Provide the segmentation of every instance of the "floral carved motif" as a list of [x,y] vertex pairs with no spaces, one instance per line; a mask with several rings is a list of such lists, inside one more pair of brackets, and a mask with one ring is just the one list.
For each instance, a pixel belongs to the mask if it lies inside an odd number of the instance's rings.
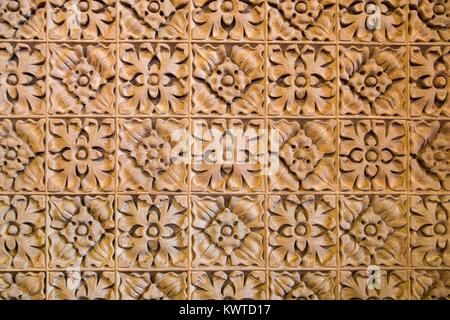
[[290,272],[286,271],[282,272],[270,272],[270,291],[272,300],[332,300],[336,299],[337,287],[336,272],[334,271],[329,272],[315,271]]
[[336,2],[332,0],[268,0],[268,40],[304,40],[323,41],[335,39],[335,16]]
[[341,266],[349,266],[353,267],[374,265],[381,266],[407,266],[407,241],[406,196],[365,196],[341,196],[340,203],[340,258]]
[[193,290],[192,295],[192,299],[197,300],[261,300],[266,298],[265,289],[265,271],[247,271],[249,272],[237,271],[228,272],[220,271],[215,272],[192,272],[192,284]]
[[193,23],[192,32],[192,38],[196,40],[224,40],[228,38],[234,40],[264,40],[264,0],[194,0],[193,3],[192,19]]
[[14,122],[7,119],[0,121],[0,190],[9,192],[12,191],[44,191],[44,156],[45,146],[44,142],[45,136],[45,120],[18,120]]
[[120,95],[119,112],[122,114],[156,114],[160,115],[177,114],[187,114],[188,103],[188,44],[179,44],[172,48],[166,44],[159,44],[155,46],[148,44],[142,44],[138,47],[128,44],[123,44],[120,49],[120,57],[121,61],[120,74]]
[[43,40],[45,38],[46,22],[46,16],[45,12],[46,0],[5,0],[0,3],[0,38],[7,39],[24,39],[28,40],[35,39]]
[[407,152],[406,125],[405,121],[395,120],[391,121],[377,120],[362,120],[356,121],[346,120],[342,120],[340,134],[341,139],[340,148],[340,183],[342,190],[346,191],[359,190],[374,190],[378,191],[387,190],[391,190],[396,191],[405,190],[406,184],[406,156]]
[[410,41],[421,42],[428,42],[441,41],[446,42],[450,41],[450,22],[449,18],[450,12],[450,2],[443,0],[410,0],[410,19],[409,23]]
[[264,225],[263,218],[264,213],[263,204],[263,197],[259,196],[254,197],[247,196],[243,197],[232,197],[228,199],[221,197],[194,197],[192,201],[192,213],[193,217],[192,226],[193,266],[210,266],[214,265],[227,266],[263,266],[263,229]]
[[8,116],[13,115],[41,115],[45,113],[45,97],[46,93],[45,76],[45,70],[46,50],[45,46],[41,44],[31,47],[25,44],[17,44],[14,46],[7,43],[0,43],[0,115]]
[[303,46],[290,45],[285,48],[278,45],[269,46],[268,58],[270,63],[268,67],[268,73],[269,85],[268,89],[269,101],[269,114],[274,115],[304,115],[308,116],[319,115],[333,115],[335,112],[336,96],[336,87],[335,83],[336,73],[335,49],[330,46],[314,47],[309,45]]
[[411,178],[411,186],[412,190],[433,190],[437,191],[442,190],[450,191],[450,122],[440,122],[436,121],[430,122],[420,121],[420,122],[410,122],[411,134],[411,146],[410,150],[411,154],[410,164]]
[[61,198],[51,197],[49,214],[51,219],[50,223],[49,240],[50,266],[59,268],[74,267],[98,268],[103,267],[114,267],[114,262],[113,258],[114,252],[114,196],[102,196],[70,197],[66,196]]
[[406,55],[405,48],[383,47],[344,47],[340,49],[340,113],[352,115],[385,115],[389,116],[402,115],[406,115],[406,100],[407,74],[404,60]]
[[351,41],[402,42],[406,41],[407,0],[343,0],[339,1],[340,31],[339,36],[342,41]]
[[68,191],[72,192],[81,191],[91,192],[94,191],[114,191],[114,160],[115,144],[114,140],[115,128],[114,121],[110,119],[97,120],[93,119],[83,119],[76,118],[68,120],[56,119],[49,120],[49,129],[50,137],[48,145],[49,154],[48,157],[48,187],[49,191],[57,192]]
[[49,279],[49,300],[115,300],[115,288],[114,290],[115,277],[114,272],[98,272],[86,271],[81,273],[73,271],[74,272],[50,272]]
[[119,157],[119,190],[123,191],[130,190],[135,191],[142,190],[149,191],[153,190],[160,191],[164,190],[171,191],[187,191],[187,161],[185,158],[188,154],[187,135],[188,119],[170,119],[166,120],[160,119],[134,119],[120,121],[120,131],[119,136],[121,153]]
[[21,272],[19,273],[0,273],[0,300],[45,300],[45,272]]
[[120,273],[120,277],[119,292],[121,300],[187,300],[188,296],[187,291],[187,273],[165,272],[157,272],[153,273]]
[[116,36],[115,19],[116,13],[115,4],[116,0],[49,0],[50,4],[49,31],[49,38],[53,40],[113,40]]
[[411,114],[414,116],[441,116],[450,117],[450,48],[433,46],[422,50],[420,47],[412,47],[410,59],[411,63],[410,73],[411,91]]
[[192,74],[193,78],[192,91],[192,113],[196,114],[245,115],[263,115],[264,108],[264,84],[263,80],[264,76],[264,58],[263,54],[264,46],[260,45],[253,47],[249,45],[235,45],[231,47],[225,47],[224,45],[214,46],[208,44],[204,46],[193,45],[193,69]]
[[411,201],[411,262],[414,267],[450,267],[450,196],[445,196],[428,196],[426,197],[412,196]]
[[86,47],[79,45],[71,46],[64,44],[62,45],[51,45],[50,50],[51,54],[49,88],[50,86],[50,100],[49,113],[54,114],[114,114],[114,83],[115,61],[115,45],[89,45]]
[[268,208],[269,216],[268,220],[269,232],[269,263],[271,267],[297,267],[301,266],[308,267],[329,267],[336,266],[336,247],[337,243],[336,226],[336,197],[330,195],[316,196],[312,195],[298,196],[291,195],[284,199],[279,196],[270,196]]
[[171,40],[188,38],[188,0],[120,0],[120,39],[134,39],[138,40],[145,39],[166,39]]
[[341,271],[340,282],[340,297],[344,300],[352,300],[356,299],[361,300],[404,300],[408,298],[408,286],[407,271],[403,270],[381,270],[379,288],[368,286],[369,271]]
[[271,171],[269,175],[269,184],[270,190],[275,191],[287,190],[291,191],[304,190],[312,190],[316,191],[331,190],[335,189],[336,170],[335,169],[335,135],[336,123],[333,121],[327,121],[313,120],[302,123],[295,121],[281,120],[279,121],[271,121],[269,126],[273,133],[278,135],[277,143],[273,140],[274,136],[271,133],[270,150]]
[[450,271],[446,270],[438,271],[440,270],[415,270],[411,272],[411,298],[417,300],[450,300]]
[[4,269],[13,268],[19,269],[34,268],[45,268],[45,196],[33,196],[27,197],[20,195],[12,197],[4,196],[0,196],[0,268]]
[[192,166],[192,191],[230,191],[234,192],[241,191],[263,191],[264,181],[263,172],[267,153],[264,147],[264,124],[262,120],[252,120],[246,121],[235,119],[214,119],[209,122],[205,120],[193,120]]
[[118,266],[122,268],[145,268],[154,267],[158,268],[179,267],[187,267],[188,249],[188,217],[187,210],[188,204],[186,196],[157,196],[153,198],[147,195],[140,195],[135,198],[124,196],[119,197],[118,208],[119,212],[118,227]]

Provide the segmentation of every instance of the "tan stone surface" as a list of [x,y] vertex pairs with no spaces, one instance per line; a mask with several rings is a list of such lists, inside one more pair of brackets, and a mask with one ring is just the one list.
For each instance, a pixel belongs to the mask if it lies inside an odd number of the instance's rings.
[[450,1],[430,0],[0,0],[0,299],[179,299],[450,299]]

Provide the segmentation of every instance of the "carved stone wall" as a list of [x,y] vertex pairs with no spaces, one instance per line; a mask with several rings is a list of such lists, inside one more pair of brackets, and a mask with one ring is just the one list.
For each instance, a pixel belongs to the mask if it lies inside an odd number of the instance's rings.
[[[0,0],[0,299],[450,299],[450,1],[436,0]],[[203,160],[215,157],[215,135],[219,137],[226,162]],[[233,141],[245,136],[251,144],[238,147]]]

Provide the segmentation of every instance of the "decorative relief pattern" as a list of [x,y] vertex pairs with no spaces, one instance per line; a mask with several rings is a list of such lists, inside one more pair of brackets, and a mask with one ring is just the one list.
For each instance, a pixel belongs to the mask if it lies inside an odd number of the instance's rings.
[[435,270],[418,270],[412,272],[411,277],[411,294],[413,299],[418,300],[450,300],[450,271],[446,270],[439,271]]
[[0,4],[0,39],[22,39],[29,40],[36,39],[43,40],[45,36],[46,24],[46,15],[45,11],[46,4],[46,0],[10,0],[4,1]]
[[410,10],[409,30],[410,34],[410,41],[419,42],[450,41],[450,23],[449,21],[450,5],[449,1],[433,0],[410,0],[409,4]]
[[6,273],[0,273],[0,300],[41,300],[45,299],[45,272],[21,272],[17,273],[11,272]]

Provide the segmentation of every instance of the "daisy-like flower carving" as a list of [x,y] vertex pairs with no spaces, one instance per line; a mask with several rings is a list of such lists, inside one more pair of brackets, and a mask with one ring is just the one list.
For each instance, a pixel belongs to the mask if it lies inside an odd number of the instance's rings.
[[268,16],[268,36],[269,40],[317,40],[322,41],[335,39],[335,10],[336,2],[332,0],[268,0],[269,7]]
[[53,267],[62,267],[62,268],[75,266],[88,267],[112,267],[114,263],[113,259],[114,249],[114,219],[113,212],[114,196],[103,197],[99,196],[93,197],[87,196],[83,198],[66,196],[61,198],[53,197],[50,200],[50,215],[51,219],[50,226],[51,230],[49,235],[50,245],[49,249],[50,255],[50,265]]
[[406,54],[404,48],[378,47],[371,48],[367,47],[351,47],[340,50],[340,78],[341,82],[340,91],[340,114],[387,115],[405,115],[405,101],[406,75],[404,59]]
[[120,0],[121,12],[120,22],[121,30],[120,35],[121,39],[167,39],[171,40],[188,38],[187,27],[188,29],[188,0]]
[[342,190],[375,190],[379,191],[388,189],[397,191],[405,189],[406,177],[406,150],[407,146],[405,122],[396,120],[389,122],[382,120],[362,120],[355,122],[349,120],[341,121],[340,166],[341,174],[340,183]]
[[187,143],[188,133],[187,131],[188,123],[187,119],[170,119],[166,120],[158,119],[155,122],[150,119],[139,120],[136,119],[132,120],[125,120],[120,123],[120,148],[123,152],[119,157],[120,168],[119,181],[119,189],[124,191],[127,190],[144,190],[148,191],[153,190],[183,191],[187,190],[187,161],[186,159],[188,147]]
[[367,271],[342,271],[340,278],[340,297],[344,300],[353,300],[357,299],[362,300],[403,300],[408,299],[408,286],[407,271],[403,270],[381,270],[379,289],[367,285],[369,280],[368,278],[369,274]]
[[215,119],[208,123],[206,120],[194,120],[193,125],[194,137],[192,151],[192,188],[196,191],[239,191],[243,190],[254,191],[262,191],[264,181],[263,176],[263,170],[266,158],[266,153],[264,149],[263,120],[251,120],[247,122],[235,119],[231,120]]
[[45,253],[44,249],[45,245],[45,198],[42,196],[32,196],[28,198],[24,196],[15,196],[11,198],[3,195],[0,199],[0,268],[9,268],[13,267],[18,269],[35,268],[43,268],[45,265]]
[[187,234],[188,218],[186,211],[188,206],[186,196],[174,196],[172,199],[167,196],[156,196],[154,199],[147,195],[140,195],[136,199],[126,196],[119,198],[119,213],[118,228],[119,232],[118,243],[119,248],[118,257],[118,263],[120,268],[146,268],[153,267],[162,268],[187,266],[187,250],[188,238]]
[[264,88],[263,80],[264,76],[263,68],[264,64],[263,51],[264,47],[260,45],[253,47],[246,45],[241,46],[237,45],[232,46],[231,52],[227,53],[227,48],[223,45],[216,47],[209,45],[202,46],[194,45],[193,50],[193,72],[194,82],[192,86],[193,91],[192,98],[193,107],[192,112],[196,114],[229,114],[236,115],[240,114],[245,115],[255,114],[262,115],[264,98],[263,94]]
[[5,0],[0,3],[0,38],[11,39],[17,38],[18,39],[44,39],[45,35],[45,8],[46,0]]
[[111,40],[115,39],[115,0],[50,0],[49,35],[49,39],[60,40]]
[[115,277],[114,272],[100,272],[87,271],[83,272],[51,272],[49,278],[49,300],[115,300],[115,287],[114,289]]
[[343,0],[339,2],[340,12],[340,39],[346,41],[356,41],[399,42],[406,41],[406,23],[407,17],[406,12],[407,0]]
[[406,198],[403,196],[398,197],[390,196],[374,196],[372,199],[367,196],[350,196],[348,197],[341,197],[340,202],[341,213],[340,224],[341,235],[340,238],[340,248],[341,264],[346,266],[381,265],[389,267],[399,265],[406,266],[406,249],[407,231],[406,208]]
[[187,83],[188,73],[188,46],[185,44],[177,44],[173,50],[167,44],[159,44],[155,46],[148,44],[142,44],[137,48],[128,44],[123,44],[120,49],[121,64],[120,73],[121,84],[120,87],[121,101],[119,105],[119,112],[122,114],[131,114],[135,113],[144,114],[153,114],[153,113],[165,115],[170,113],[181,114],[186,114],[188,107],[187,97],[189,88]]
[[45,149],[44,141],[45,133],[45,119],[37,121],[29,120],[24,121],[20,120],[14,124],[9,120],[4,120],[0,122],[0,189],[4,191],[18,191],[22,190],[31,191],[35,190],[40,191],[44,191],[44,161],[43,156]]
[[220,271],[215,272],[192,272],[192,284],[193,286],[192,299],[195,300],[258,300],[265,299],[266,296],[264,287],[265,283],[265,273],[262,271],[251,271],[247,272],[239,271],[226,272]]
[[195,197],[193,200],[193,220],[192,224],[193,228],[193,247],[194,255],[192,264],[195,266],[229,265],[236,266],[240,265],[247,266],[259,266],[263,265],[263,238],[261,234],[263,226],[263,197],[232,197],[227,201],[222,197]]
[[269,199],[269,242],[270,250],[269,255],[270,261],[270,265],[274,267],[280,266],[293,267],[306,266],[304,267],[336,266],[336,249],[337,239],[335,231],[336,223],[335,196],[323,196],[319,198],[312,196],[304,196],[300,198],[292,195],[283,200],[280,196],[271,196]]
[[272,115],[280,115],[284,114],[291,115],[332,115],[334,112],[336,90],[334,81],[336,77],[335,72],[335,57],[334,48],[328,46],[324,46],[317,49],[309,45],[305,46],[290,45],[284,51],[279,45],[269,46],[269,52],[268,57],[270,62],[268,71],[269,85],[269,113]]
[[411,114],[414,116],[441,116],[450,117],[450,47],[435,47],[428,47],[422,51],[420,47],[413,47],[411,50],[410,62],[411,61],[410,75],[411,79]]
[[242,40],[246,39],[253,40],[264,40],[264,12],[262,0],[250,0],[246,1],[240,0],[193,0],[194,9],[192,12],[192,19],[194,23],[192,30],[192,39],[205,40],[211,39],[216,40],[224,40],[228,38],[235,40]]
[[49,125],[50,137],[48,148],[50,154],[48,161],[49,172],[48,187],[50,191],[56,191],[60,192],[66,190],[73,192],[80,190],[91,192],[96,190],[107,191],[112,191],[114,188],[114,152],[115,148],[114,135],[115,132],[113,120],[107,119],[100,121],[93,119],[72,119],[67,121],[60,119],[55,119],[50,121]]
[[21,115],[30,114],[34,115],[43,114],[45,110],[45,96],[46,92],[45,83],[45,48],[42,44],[31,47],[25,44],[17,44],[14,46],[7,43],[0,43],[0,115]]
[[78,114],[82,113],[107,114],[114,114],[114,87],[115,55],[115,45],[103,46],[105,45],[89,45],[86,49],[86,55],[84,49],[81,45],[69,46],[65,44],[60,46],[54,45],[50,46],[51,58],[50,85],[50,105],[49,112],[55,114]]
[[332,300],[336,299],[337,288],[336,277],[336,272],[334,271],[329,272],[313,271],[291,272],[286,271],[282,272],[270,272],[270,284],[271,300]]
[[121,273],[120,278],[119,291],[121,300],[188,300],[187,287],[187,273],[165,272],[155,272],[153,273]]
[[411,171],[411,186],[413,190],[450,190],[450,123],[447,122],[441,123],[437,121],[429,122],[422,121],[411,124],[411,159],[410,163]]
[[[335,137],[334,138],[335,125],[335,121],[312,121],[302,124],[296,121],[281,120],[277,122],[271,122],[270,127],[272,131],[270,144],[271,144],[270,150],[271,172],[269,176],[269,181],[270,189],[275,191],[282,190],[296,191],[300,188],[310,190],[325,190],[334,189],[335,178],[336,174],[334,167],[334,157],[335,149],[334,145]],[[273,139],[275,134],[278,138],[276,142]]]
[[424,197],[414,196],[411,200],[411,209],[412,213],[411,222],[411,250],[412,264],[416,267],[433,267],[450,266],[450,196],[432,196]]
[[0,300],[45,300],[45,272],[40,272],[36,273],[32,272],[25,273],[21,272],[19,273],[0,273]]
[[450,23],[449,19],[450,9],[450,2],[447,0],[410,0],[410,20],[409,24],[410,34],[410,41],[426,42],[435,41],[441,41],[446,42],[450,41]]

